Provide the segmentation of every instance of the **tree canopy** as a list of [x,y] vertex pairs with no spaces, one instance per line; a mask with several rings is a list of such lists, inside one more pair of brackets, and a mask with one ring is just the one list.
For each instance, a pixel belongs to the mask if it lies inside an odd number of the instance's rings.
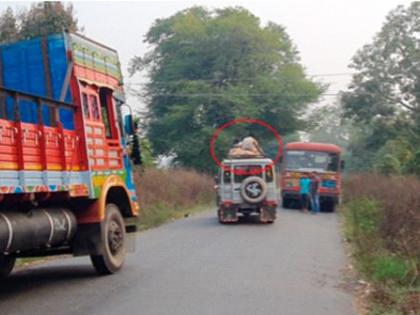
[[[211,170],[214,166],[209,153],[209,144],[211,136],[218,126],[235,118],[244,117],[261,119],[268,123],[283,135],[292,133],[304,126],[301,114],[308,104],[317,100],[323,88],[306,77],[304,69],[300,62],[297,49],[283,27],[273,23],[262,26],[259,19],[243,8],[230,8],[210,10],[200,7],[195,7],[182,11],[168,18],[156,20],[144,39],[152,47],[144,56],[133,58],[131,62],[131,73],[147,71],[149,79],[143,92],[149,108],[148,127],[148,135],[157,154],[176,154],[176,161],[182,165],[203,170]],[[256,129],[243,126],[225,134],[218,143],[218,154],[223,155],[234,139],[251,130],[257,132],[260,140],[270,137]]]
[[0,44],[12,42],[20,40],[62,32],[66,30],[71,32],[75,32],[79,30],[77,19],[75,18],[72,4],[67,4],[65,5],[61,2],[53,2],[47,1],[34,3],[27,9],[17,14],[16,15],[9,6],[0,16],[0,27],[1,31],[0,36]]
[[399,6],[394,10],[390,12],[381,30],[375,37],[372,43],[364,46],[355,56],[351,65],[357,72],[354,76],[349,92],[343,94],[342,99],[345,106],[347,116],[351,116],[360,121],[369,122],[373,119],[396,119],[400,117],[407,117],[413,124],[419,118],[420,110],[420,8],[420,2],[415,1],[409,7]]
[[420,164],[417,160],[420,155],[420,151],[416,152],[420,144],[420,2],[416,1],[407,7],[399,6],[390,12],[380,31],[371,42],[358,51],[354,57],[351,65],[356,71],[348,92],[343,93],[341,98],[344,110],[344,116],[353,119],[356,126],[360,129],[350,146],[361,157],[367,157],[360,164],[366,166],[370,164],[387,173],[396,172],[413,171],[413,166]]
[[12,9],[9,6],[0,16],[0,44],[5,43],[16,40],[18,37],[18,32],[17,21]]

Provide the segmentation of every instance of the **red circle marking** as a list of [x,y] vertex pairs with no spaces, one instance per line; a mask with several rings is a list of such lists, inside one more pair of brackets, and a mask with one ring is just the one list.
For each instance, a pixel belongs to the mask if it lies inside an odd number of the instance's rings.
[[[270,131],[275,136],[277,143],[278,141],[279,147],[276,156],[272,163],[266,166],[260,171],[255,172],[254,170],[251,175],[256,175],[260,173],[264,172],[270,167],[274,166],[278,162],[282,155],[283,147],[283,143],[281,138],[278,132],[270,125],[262,120],[249,118],[239,118],[230,121],[218,127],[212,137],[210,143],[210,153],[212,158],[220,168],[227,171],[227,169],[218,158],[215,152],[214,146],[219,136],[223,130],[234,125],[242,123],[245,124],[257,124],[264,127]],[[235,173],[236,171],[234,168],[233,172]]]

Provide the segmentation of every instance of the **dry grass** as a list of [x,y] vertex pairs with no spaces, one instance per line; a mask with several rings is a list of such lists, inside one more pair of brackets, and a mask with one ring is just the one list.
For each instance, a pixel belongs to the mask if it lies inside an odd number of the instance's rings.
[[211,203],[214,199],[213,181],[211,177],[192,170],[176,169],[171,169],[165,170],[153,168],[149,168],[141,172],[136,172],[134,175],[141,207],[140,224],[142,228],[149,228],[163,223],[170,219],[180,217],[189,213],[192,209],[202,207]]
[[380,210],[381,221],[379,226],[381,235],[384,239],[386,248],[393,252],[409,258],[417,257],[420,261],[420,182],[417,178],[397,177],[388,177],[376,174],[360,174],[351,176],[344,181],[344,195],[345,201],[350,201],[363,198],[374,200],[377,202]]
[[403,315],[420,314],[420,304],[418,300],[420,293],[420,180],[416,178],[398,177],[390,177],[371,173],[365,174],[351,175],[344,180],[344,213],[347,237],[352,245],[354,258],[359,271],[373,284],[373,290],[369,297],[370,304],[370,314],[375,315],[384,314]]

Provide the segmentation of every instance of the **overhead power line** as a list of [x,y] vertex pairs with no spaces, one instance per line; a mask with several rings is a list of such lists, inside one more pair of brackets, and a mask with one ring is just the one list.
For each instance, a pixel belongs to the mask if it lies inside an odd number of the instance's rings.
[[[254,97],[263,96],[279,96],[279,94],[265,93],[267,94],[261,93],[245,93],[241,94],[221,93],[178,93],[180,94],[174,93],[156,93],[158,94],[153,94],[153,96],[170,97],[221,97],[234,96],[239,97],[256,96]],[[313,96],[311,95],[313,94],[280,94],[287,97]],[[321,93],[320,96],[336,96],[341,95],[338,93]]]
[[[199,79],[185,79],[153,80],[154,83],[162,83],[177,84],[189,82],[219,82],[223,83],[228,82],[246,82],[251,83],[256,82],[257,78],[226,78],[222,79],[212,78]],[[308,74],[307,77],[324,77],[345,76],[350,76],[356,74],[351,72],[343,72],[341,73],[328,73]],[[292,78],[271,78],[275,81],[283,82],[287,82],[296,81]],[[141,83],[137,82],[133,82],[128,85],[144,85],[148,83],[148,82]]]
[[343,72],[341,73],[328,73],[312,74],[308,74],[308,76],[313,77],[319,77],[326,76],[324,77],[331,76],[350,76],[356,74],[355,72]]

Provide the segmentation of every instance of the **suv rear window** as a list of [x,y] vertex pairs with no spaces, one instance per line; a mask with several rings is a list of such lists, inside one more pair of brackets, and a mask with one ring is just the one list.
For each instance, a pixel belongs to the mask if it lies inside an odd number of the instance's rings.
[[255,176],[262,177],[262,170],[260,165],[244,165],[242,166],[235,166],[235,170],[234,179],[236,183],[240,183],[241,182],[246,178],[250,176]]
[[230,183],[231,181],[231,173],[230,169],[227,169],[223,170],[223,182],[226,183]]
[[265,169],[266,179],[267,182],[271,182],[273,181],[274,173],[273,175],[273,170],[272,166],[267,165]]

